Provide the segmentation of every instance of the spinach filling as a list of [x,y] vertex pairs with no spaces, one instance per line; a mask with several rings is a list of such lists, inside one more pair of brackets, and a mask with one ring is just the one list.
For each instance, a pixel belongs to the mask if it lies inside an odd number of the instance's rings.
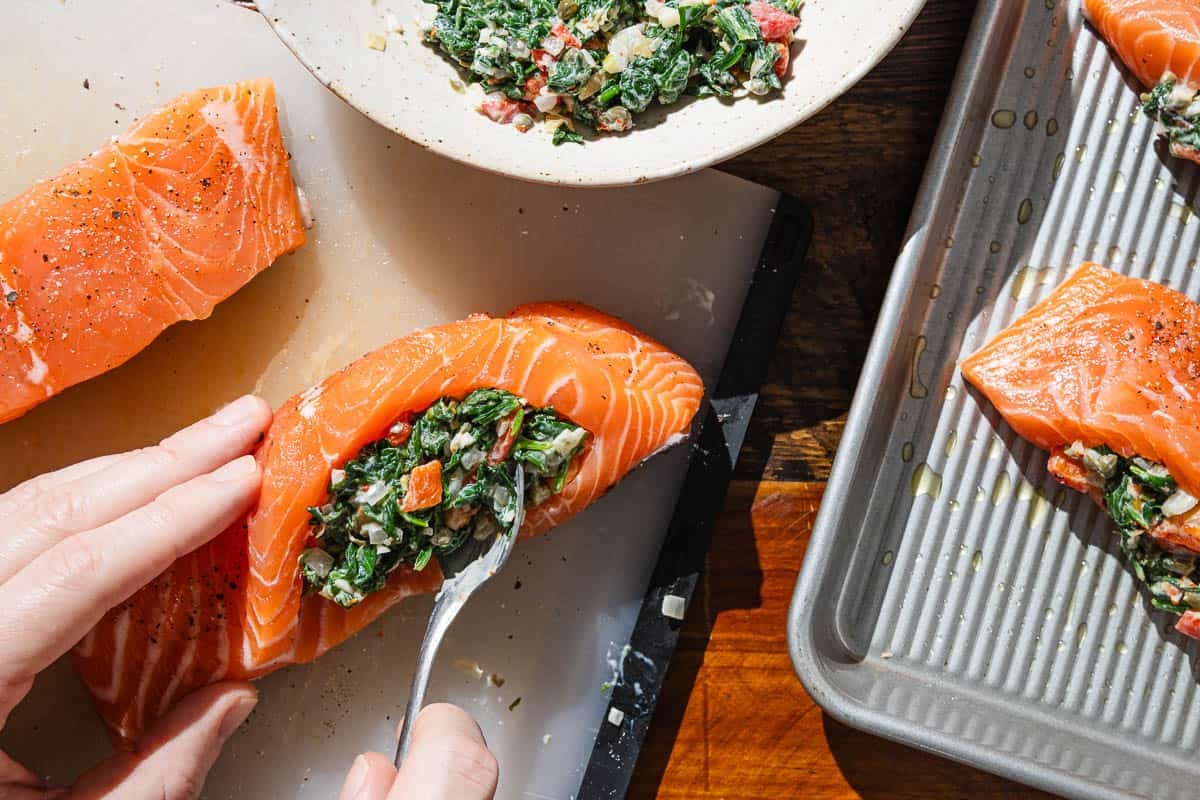
[[355,458],[331,473],[328,502],[309,509],[313,544],[300,555],[299,566],[307,589],[348,608],[384,586],[388,575],[403,563],[421,571],[433,556],[451,553],[472,538],[485,539],[501,532],[512,534],[519,526],[514,463],[521,462],[525,476],[524,495],[526,508],[538,505],[564,489],[573,461],[583,449],[588,433],[582,428],[560,417],[552,408],[535,408],[516,395],[500,389],[488,388],[475,390],[461,401],[443,397],[415,418],[398,420],[384,437],[363,447]]
[[1164,505],[1179,491],[1175,481],[1163,466],[1140,458],[1125,458],[1118,456],[1105,446],[1088,451],[1099,455],[1101,461],[1116,460],[1104,483],[1103,494],[1105,508],[1120,531],[1121,548],[1130,561],[1137,579],[1144,584],[1155,607],[1176,614],[1200,608],[1200,588],[1194,580],[1198,556],[1171,551],[1160,546],[1148,532],[1165,520]]
[[633,116],[643,112],[655,101],[664,106],[673,104],[682,96],[731,96],[739,87],[756,96],[780,91],[788,56],[802,0],[635,0],[429,0],[438,11],[425,36],[489,93],[480,110],[495,120],[529,130],[535,117],[546,113],[556,124],[553,143],[582,142],[574,123],[596,132],[621,132],[633,126]]
[[1160,134],[1167,140],[1172,155],[1181,155],[1186,151],[1200,152],[1200,105],[1197,101],[1197,92],[1179,83],[1176,76],[1168,71],[1154,88],[1141,96],[1143,112],[1157,122],[1161,129]]

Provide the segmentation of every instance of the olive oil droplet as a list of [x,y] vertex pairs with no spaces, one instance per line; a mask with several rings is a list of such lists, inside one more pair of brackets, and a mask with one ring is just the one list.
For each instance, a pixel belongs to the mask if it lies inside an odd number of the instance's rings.
[[911,490],[914,497],[925,495],[936,500],[940,493],[942,484],[942,476],[934,471],[928,464],[922,463],[915,468],[911,481]]
[[1018,207],[1017,218],[1018,223],[1023,225],[1029,222],[1032,217],[1033,211],[1033,206],[1031,198],[1024,198]]
[[1034,528],[1044,520],[1048,513],[1050,508],[1050,504],[1046,497],[1044,490],[1038,488],[1033,497],[1027,515],[1027,527]]
[[922,399],[928,396],[928,389],[921,381],[919,373],[920,361],[921,357],[927,348],[927,340],[924,335],[916,337],[913,354],[911,361],[911,372],[909,393],[913,398]]
[[1001,472],[996,478],[991,495],[991,501],[993,506],[998,506],[1002,501],[1006,499],[1011,492],[1011,480],[1006,472]]
[[1002,109],[994,112],[991,118],[993,125],[998,128],[1005,129],[1013,128],[1017,118],[1015,111]]

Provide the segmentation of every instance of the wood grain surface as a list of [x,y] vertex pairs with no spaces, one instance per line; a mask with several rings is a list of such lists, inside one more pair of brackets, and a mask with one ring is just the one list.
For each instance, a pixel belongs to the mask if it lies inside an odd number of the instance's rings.
[[815,118],[762,147],[723,165],[723,169],[803,198],[815,218],[814,240],[716,534],[704,580],[688,613],[684,631],[628,796],[674,800],[824,798],[1034,798],[1047,796],[994,776],[850,729],[824,714],[806,694],[793,673],[785,640],[785,615],[830,465],[975,6],[974,0],[931,0],[899,46],[855,88]]

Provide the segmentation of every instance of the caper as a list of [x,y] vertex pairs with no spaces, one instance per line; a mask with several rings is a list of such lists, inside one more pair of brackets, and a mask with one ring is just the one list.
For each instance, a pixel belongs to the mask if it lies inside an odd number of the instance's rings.
[[577,0],[559,0],[557,8],[557,13],[560,19],[564,21],[568,21],[578,13],[579,7]]

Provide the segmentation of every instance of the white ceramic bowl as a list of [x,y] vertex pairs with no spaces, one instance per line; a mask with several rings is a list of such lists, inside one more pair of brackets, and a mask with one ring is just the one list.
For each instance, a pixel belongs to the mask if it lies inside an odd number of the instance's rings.
[[[894,46],[924,4],[924,0],[808,0],[804,7],[783,92],[762,100],[748,96],[729,103],[711,97],[667,108],[653,104],[629,134],[555,147],[540,126],[523,135],[511,126],[496,124],[475,111],[471,93],[463,91],[460,72],[434,49],[422,42],[418,20],[428,17],[428,7],[418,0],[258,0],[257,5],[281,38],[322,83],[377,122],[442,155],[487,170],[537,182],[587,186],[614,186],[661,179],[697,170],[754,147],[810,117],[854,84]],[[388,12],[403,24],[403,33],[386,35],[387,47],[383,53],[366,46],[370,34],[384,34]]]

